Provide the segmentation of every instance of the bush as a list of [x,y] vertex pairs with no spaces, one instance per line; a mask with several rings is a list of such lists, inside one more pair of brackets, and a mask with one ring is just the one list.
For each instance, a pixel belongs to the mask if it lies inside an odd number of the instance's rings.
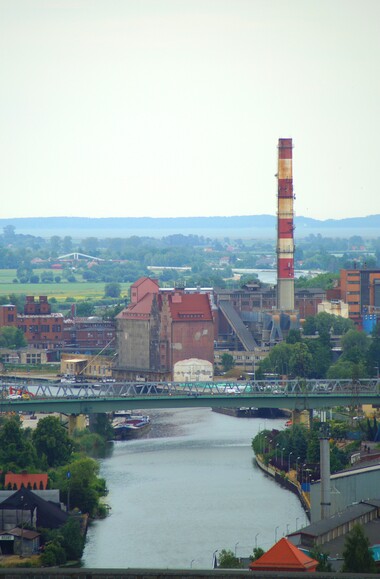
[[45,545],[44,553],[41,556],[41,562],[42,566],[48,567],[60,565],[65,564],[67,559],[65,551],[61,544],[55,542],[51,542]]

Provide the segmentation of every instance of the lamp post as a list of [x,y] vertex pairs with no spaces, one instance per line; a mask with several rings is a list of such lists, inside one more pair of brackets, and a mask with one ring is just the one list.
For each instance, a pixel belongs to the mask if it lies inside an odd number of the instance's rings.
[[24,497],[22,494],[20,498],[21,500],[21,528],[20,547],[20,558],[24,557],[23,556],[23,540],[24,520],[23,516],[24,508]]
[[276,526],[275,529],[275,544],[277,541],[277,534],[279,527],[280,526]]
[[235,556],[236,558],[237,549],[238,544],[239,546],[239,542],[236,542],[235,547]]
[[290,458],[293,453],[292,451],[291,451],[288,456],[288,472],[290,472]]
[[255,538],[255,549],[257,549],[257,537],[258,537],[260,533],[258,533],[260,532],[256,533]]
[[277,453],[278,451],[279,443],[277,443],[275,449],[275,454],[276,466],[277,464]]
[[301,487],[304,481],[304,470],[307,465],[305,464],[307,463],[304,463],[301,468]]
[[72,472],[68,471],[66,477],[67,475],[67,482],[68,486],[67,491],[67,512],[70,512],[70,483],[71,473]]
[[298,461],[300,460],[300,456],[299,455],[296,459],[296,479],[298,482]]
[[193,564],[195,560],[193,558],[190,563],[190,569],[191,569]]
[[282,448],[281,451],[281,468],[283,468],[283,454],[285,450],[285,448]]

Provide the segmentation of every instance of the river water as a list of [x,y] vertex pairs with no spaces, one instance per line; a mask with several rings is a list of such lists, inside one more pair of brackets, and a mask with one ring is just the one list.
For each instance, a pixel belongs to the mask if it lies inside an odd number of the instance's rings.
[[100,461],[100,475],[106,478],[109,491],[106,501],[112,509],[108,518],[92,523],[89,529],[83,560],[85,567],[102,568],[211,568],[214,550],[230,549],[240,556],[249,556],[255,544],[266,550],[285,534],[307,523],[305,514],[296,496],[277,485],[256,466],[251,445],[252,436],[264,428],[284,428],[285,419],[237,418],[223,415],[207,409],[179,409],[151,411],[152,429],[148,438],[113,443],[111,456]]

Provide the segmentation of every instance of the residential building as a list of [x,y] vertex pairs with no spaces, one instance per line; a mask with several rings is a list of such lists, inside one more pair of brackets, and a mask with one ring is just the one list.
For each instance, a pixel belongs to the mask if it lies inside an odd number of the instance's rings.
[[343,301],[348,307],[348,317],[354,322],[358,329],[364,329],[370,332],[372,328],[376,325],[377,318],[380,314],[380,269],[344,269],[340,271],[340,278],[338,287],[327,293],[327,298],[331,300],[335,298]]

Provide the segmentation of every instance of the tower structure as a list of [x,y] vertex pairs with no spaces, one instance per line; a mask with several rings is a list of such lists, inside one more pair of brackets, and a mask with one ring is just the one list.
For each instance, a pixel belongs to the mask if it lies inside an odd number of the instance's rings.
[[278,148],[278,203],[277,226],[277,309],[284,311],[290,311],[294,310],[294,220],[293,199],[294,201],[293,188],[292,155],[292,139],[287,138],[285,139],[279,139]]
[[321,490],[321,519],[327,519],[330,515],[331,502],[330,473],[330,447],[329,440],[331,435],[326,418],[326,411],[321,411],[321,425],[319,434],[320,446],[320,468]]

